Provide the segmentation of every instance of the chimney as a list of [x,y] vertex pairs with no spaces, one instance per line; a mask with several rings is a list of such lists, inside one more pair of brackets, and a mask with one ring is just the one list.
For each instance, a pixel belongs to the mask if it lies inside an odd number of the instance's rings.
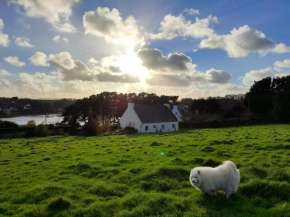
[[134,103],[128,103],[128,108],[130,108],[134,109]]
[[169,110],[170,108],[170,104],[164,104],[164,106],[168,107]]

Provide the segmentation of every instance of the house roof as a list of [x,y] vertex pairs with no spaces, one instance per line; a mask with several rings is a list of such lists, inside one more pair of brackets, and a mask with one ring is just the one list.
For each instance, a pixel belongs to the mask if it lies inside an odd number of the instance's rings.
[[135,104],[134,107],[134,109],[136,113],[140,119],[142,123],[151,123],[170,122],[177,122],[178,120],[168,107],[163,105],[149,105],[139,104]]

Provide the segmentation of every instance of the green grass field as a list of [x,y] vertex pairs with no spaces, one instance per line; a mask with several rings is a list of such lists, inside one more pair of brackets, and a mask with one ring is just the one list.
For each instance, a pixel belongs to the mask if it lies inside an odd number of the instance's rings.
[[[88,137],[54,137],[23,139],[0,140],[0,216],[24,216],[31,217],[54,216],[74,216],[78,217],[109,216],[225,216],[290,216],[290,125],[268,125],[266,126],[240,127],[235,128],[191,130],[174,133]],[[192,187],[189,181],[190,169],[196,166],[216,166],[226,160],[232,160],[240,170],[241,182],[238,192],[228,199],[222,192],[215,197],[207,196]]]

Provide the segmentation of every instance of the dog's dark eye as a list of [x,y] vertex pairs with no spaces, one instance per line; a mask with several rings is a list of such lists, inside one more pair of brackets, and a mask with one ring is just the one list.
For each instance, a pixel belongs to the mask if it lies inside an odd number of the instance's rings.
[[199,177],[194,177],[197,179]]

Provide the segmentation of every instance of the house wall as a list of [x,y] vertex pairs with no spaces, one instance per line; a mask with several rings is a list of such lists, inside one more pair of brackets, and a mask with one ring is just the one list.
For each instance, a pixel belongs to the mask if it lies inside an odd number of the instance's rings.
[[[141,124],[139,131],[139,132],[144,133],[152,133],[157,131],[159,133],[161,128],[161,132],[171,132],[178,131],[178,123],[177,121],[175,122],[169,122],[153,123],[145,123]],[[145,132],[145,127],[148,126],[148,130],[146,131]],[[164,125],[164,129],[162,131],[162,125]],[[173,123],[175,126],[175,128],[172,127]],[[155,125],[155,129],[154,127]]]
[[126,110],[120,120],[120,126],[123,128],[127,127],[125,126],[130,126],[135,128],[136,129],[140,132],[140,127],[142,123],[141,122],[139,118],[133,108],[134,106],[134,104],[132,103],[128,103],[128,106]]
[[174,105],[172,111],[172,112],[178,120],[179,121],[183,120],[182,119],[182,116],[179,111],[177,106]]

